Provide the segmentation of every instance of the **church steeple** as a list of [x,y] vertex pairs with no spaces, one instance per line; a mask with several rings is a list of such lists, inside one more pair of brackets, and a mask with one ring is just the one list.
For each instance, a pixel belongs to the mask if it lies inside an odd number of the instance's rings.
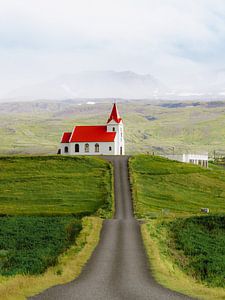
[[113,120],[117,123],[120,123],[122,120],[119,115],[117,108],[116,103],[114,103],[113,106],[110,117],[109,118],[107,122],[107,124]]

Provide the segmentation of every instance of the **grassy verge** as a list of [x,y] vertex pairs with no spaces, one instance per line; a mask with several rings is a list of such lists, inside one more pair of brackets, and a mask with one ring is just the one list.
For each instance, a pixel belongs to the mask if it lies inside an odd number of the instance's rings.
[[0,277],[0,300],[24,300],[26,297],[34,295],[54,285],[66,283],[76,278],[80,273],[84,264],[86,263],[98,243],[102,224],[102,219],[95,217],[87,217],[83,219],[82,230],[75,242],[66,252],[59,257],[57,265],[49,268],[43,275],[33,276],[29,276],[17,275],[13,277]]
[[168,226],[162,226],[162,220],[150,220],[147,224],[143,224],[141,229],[144,243],[150,263],[150,267],[152,271],[154,276],[158,282],[168,288],[193,297],[195,298],[207,300],[220,300],[225,299],[225,290],[222,288],[209,287],[204,284],[200,283],[193,277],[186,274],[179,266],[171,255],[171,248],[168,247]]
[[[219,221],[219,214],[225,214],[225,172],[223,168],[212,165],[207,169],[189,164],[185,164],[158,157],[146,155],[138,155],[130,159],[129,165],[135,213],[138,218],[146,219],[147,224],[142,225],[142,234],[154,276],[159,283],[173,290],[201,299],[225,299],[224,280],[225,243],[224,236],[224,217]],[[199,217],[201,207],[207,207],[211,210],[209,216]]]

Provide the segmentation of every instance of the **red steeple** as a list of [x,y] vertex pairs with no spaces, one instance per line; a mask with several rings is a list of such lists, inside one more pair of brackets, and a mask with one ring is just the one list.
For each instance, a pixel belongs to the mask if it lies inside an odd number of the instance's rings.
[[121,119],[122,120],[119,115],[117,108],[116,103],[114,103],[113,106],[111,114],[107,122],[108,123],[113,120],[117,123],[120,123]]

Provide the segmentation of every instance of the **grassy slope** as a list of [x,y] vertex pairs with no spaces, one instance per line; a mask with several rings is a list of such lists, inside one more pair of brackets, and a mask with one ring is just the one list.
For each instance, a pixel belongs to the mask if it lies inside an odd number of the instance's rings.
[[[140,155],[130,159],[130,169],[132,173],[135,212],[138,217],[145,217],[147,223],[142,226],[142,233],[146,249],[150,259],[151,267],[156,278],[160,283],[170,288],[189,295],[203,299],[224,299],[225,293],[223,288],[224,264],[224,227],[224,217],[220,220],[220,216],[194,217],[187,219],[172,219],[172,223],[165,221],[164,217],[185,216],[187,215],[198,214],[201,207],[209,207],[211,212],[220,213],[225,211],[225,170],[218,167],[214,167],[208,170],[189,164],[184,164],[153,156]],[[147,218],[154,216],[160,217],[154,221]],[[209,287],[205,287],[204,282],[209,284]],[[215,228],[212,228],[214,219]]]
[[209,169],[208,170],[189,164],[185,164],[158,157],[144,155],[140,155],[132,158],[130,162],[130,168],[132,172],[133,184],[133,190],[135,194],[135,212],[138,217],[143,217],[162,214],[175,215],[181,215],[198,214],[201,207],[208,207],[212,213],[225,212],[225,174],[224,169],[217,168],[213,170]]
[[[93,214],[109,218],[112,214],[112,188],[111,166],[100,158],[86,157],[38,156],[30,157],[12,156],[10,157],[0,157],[0,188],[1,192],[0,199],[1,228],[0,233],[0,265],[1,273],[7,275],[19,273],[27,273],[34,274],[42,272],[49,267],[43,275],[36,276],[26,275],[17,275],[13,277],[0,276],[0,299],[25,299],[25,296],[31,295],[56,284],[68,282],[76,277],[96,246],[100,235],[102,220],[96,217],[82,218],[82,230],[78,238],[74,241],[75,227],[71,225],[75,218],[71,214],[76,216]],[[5,218],[5,214],[14,216]],[[66,251],[73,241],[73,246]],[[64,253],[59,257],[57,255]]]
[[27,214],[48,215],[79,214],[93,214],[100,208],[104,208],[110,215],[111,207],[111,170],[109,164],[97,158],[66,157],[58,156],[32,157],[0,157],[0,167],[1,171],[0,176],[0,214]]
[[59,256],[57,265],[49,268],[44,274],[36,276],[30,275],[17,275],[14,277],[4,277],[0,276],[0,300],[25,300],[29,296],[35,295],[52,286],[59,284],[64,284],[78,277],[84,265],[90,257],[98,243],[102,226],[102,219],[95,217],[86,217],[82,219],[82,229],[74,244],[66,252]]
[[[157,281],[170,289],[175,290],[181,293],[189,295],[196,299],[212,300],[221,300],[225,299],[225,292],[224,288],[216,287],[209,287],[204,284],[197,281],[194,277],[190,276],[180,267],[178,263],[178,259],[179,255],[173,251],[173,257],[171,254],[172,247],[167,245],[170,240],[167,238],[170,234],[167,229],[168,229],[167,224],[161,220],[152,220],[147,223],[142,225],[141,229],[144,242],[145,246],[149,259],[150,263],[150,267]],[[187,257],[184,261],[188,262],[187,261]]]
[[[119,110],[124,120],[126,133],[126,149],[127,153],[141,153],[149,151],[173,153],[172,147],[175,147],[175,152],[192,151],[208,151],[212,153],[214,149],[225,153],[225,102],[212,105],[211,103],[201,103],[197,106],[192,106],[191,102],[184,104],[188,106],[184,107],[182,105],[165,107],[163,103],[152,103],[145,101],[127,101],[122,104],[118,104]],[[95,105],[88,105],[84,104],[80,106],[72,102],[43,102],[17,103],[9,104],[6,109],[6,105],[0,104],[0,134],[1,138],[0,153],[28,153],[55,154],[63,131],[70,131],[75,124],[104,124],[111,109],[111,103],[99,103]]]

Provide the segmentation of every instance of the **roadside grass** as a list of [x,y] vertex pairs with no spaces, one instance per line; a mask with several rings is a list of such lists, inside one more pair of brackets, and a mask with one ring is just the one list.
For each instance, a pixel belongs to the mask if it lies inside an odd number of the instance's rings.
[[57,217],[17,216],[15,217],[0,217],[0,275],[7,276],[19,274],[28,275],[26,274],[34,275],[44,273],[49,266],[53,266],[57,264],[58,256],[69,248],[74,242],[81,229],[81,221],[73,217]]
[[9,156],[5,157],[0,157],[0,214],[5,215],[66,215],[70,214],[79,215],[87,215],[96,213],[100,208],[100,214],[110,216],[112,212],[111,167],[108,163],[98,158],[80,157],[46,156]]
[[80,274],[82,267],[86,263],[98,242],[102,224],[102,218],[111,218],[114,212],[112,166],[101,158],[89,157],[42,156],[6,156],[0,158],[0,275],[0,300],[20,300],[38,293],[51,286],[68,282],[74,279]]
[[171,251],[170,255],[174,258],[176,257],[176,263],[188,274],[211,287],[221,287],[225,288],[225,215],[210,215],[212,216],[196,217],[192,217],[185,219],[177,219],[172,222],[162,224],[162,226],[167,226],[168,237],[168,241],[167,243]]
[[[196,298],[210,300],[225,299],[224,281],[225,259],[225,231],[224,227],[225,221],[225,169],[211,164],[208,170],[194,165],[181,163],[160,157],[145,155],[138,155],[130,159],[129,165],[135,214],[139,218],[143,219],[146,223],[142,225],[142,234],[146,250],[154,276],[159,283],[171,289]],[[210,208],[210,214],[202,217],[200,210],[203,206]]]
[[146,155],[139,155],[131,158],[129,164],[133,195],[135,213],[138,218],[156,217],[163,216],[171,217],[178,216],[186,216],[195,214],[199,214],[202,207],[208,207],[212,213],[216,213],[225,212],[225,170],[221,168],[205,169],[194,165],[171,161],[165,158]]
[[82,230],[73,244],[68,250],[59,256],[57,265],[48,268],[44,274],[33,276],[35,275],[17,275],[12,277],[0,276],[0,300],[24,300],[28,297],[37,294],[50,287],[59,284],[64,284],[78,277],[84,265],[90,257],[98,243],[101,229],[102,227],[102,219],[95,217],[85,217],[82,221]]
[[[208,300],[220,300],[225,299],[225,289],[222,287],[215,287],[207,286],[205,282],[201,282],[194,276],[189,276],[186,269],[181,267],[188,263],[189,261],[187,256],[181,255],[181,249],[178,250],[174,248],[174,242],[168,237],[171,237],[171,232],[168,226],[169,220],[156,219],[154,220],[150,220],[141,226],[141,229],[144,243],[149,260],[150,266],[154,276],[159,283],[168,288],[193,297],[194,298]],[[204,263],[204,259],[208,259],[205,252],[210,246],[210,244],[206,245],[204,239],[207,235],[207,240],[214,240],[210,233],[203,235],[199,241],[198,226],[193,232],[189,232],[191,241],[190,244],[197,249],[201,249],[199,252],[199,258],[203,262],[202,266],[208,267]],[[224,244],[224,232],[222,237],[218,231],[216,246],[218,257],[220,252],[220,259],[224,260],[224,248],[219,247]],[[174,222],[180,222],[180,227],[177,228],[181,234],[185,231],[181,224],[186,221],[182,219]],[[223,263],[218,265],[218,272],[224,273],[223,264]],[[214,253],[210,260],[215,262],[214,259]],[[211,249],[213,249],[213,244],[211,244]],[[207,254],[210,255],[210,250]],[[184,235],[187,237],[186,232]],[[195,259],[193,255],[193,260]]]

